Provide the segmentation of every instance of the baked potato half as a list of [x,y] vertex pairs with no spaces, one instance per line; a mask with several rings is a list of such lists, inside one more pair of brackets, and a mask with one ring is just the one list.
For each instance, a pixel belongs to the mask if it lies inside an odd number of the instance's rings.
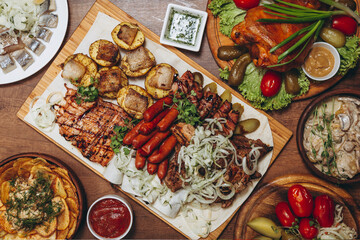
[[161,63],[152,68],[148,73],[145,80],[145,86],[146,90],[152,97],[156,99],[160,99],[167,96],[169,93],[171,89],[172,83],[173,85],[174,75],[179,73],[178,72],[178,71],[170,65],[165,63]]
[[121,61],[120,67],[124,70],[125,74],[130,77],[137,77],[145,75],[152,67],[156,64],[154,55],[147,49],[145,47],[141,46],[141,47],[129,52],[125,55]]
[[137,25],[127,22],[123,22],[119,24],[112,30],[112,31],[111,35],[115,43],[121,48],[127,50],[133,50],[139,47],[143,44],[145,40],[145,36]]
[[117,98],[117,94],[119,90],[123,87],[128,85],[128,81],[127,77],[123,71],[118,67],[116,66],[110,67],[112,68],[105,67],[101,69],[97,72],[96,76],[97,82],[96,80],[95,86],[98,90],[100,96],[113,99]]
[[105,67],[113,66],[118,62],[120,58],[120,54],[119,49],[117,45],[107,40],[101,39],[92,43],[89,48],[89,54],[92,59],[98,64]]
[[97,65],[89,56],[79,53],[67,57],[65,61],[60,65],[63,71],[62,71],[61,75],[64,79],[68,79],[73,84],[76,86],[82,86],[86,87],[93,84],[97,71]]
[[129,114],[134,117],[138,119],[142,119],[143,118],[143,114],[147,108],[151,106],[153,104],[153,100],[149,94],[142,88],[138,86],[134,85],[130,85],[123,87],[118,93],[117,97],[117,101],[122,108]]

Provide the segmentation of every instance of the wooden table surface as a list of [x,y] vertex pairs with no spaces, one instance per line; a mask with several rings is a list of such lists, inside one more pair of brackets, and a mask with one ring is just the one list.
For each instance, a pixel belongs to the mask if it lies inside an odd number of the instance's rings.
[[[132,205],[135,217],[133,228],[126,238],[183,238],[183,236],[140,206],[112,187],[109,183],[98,176],[27,125],[16,117],[16,113],[44,74],[49,64],[32,76],[22,81],[7,85],[0,85],[0,159],[4,159],[12,155],[25,152],[38,152],[52,155],[62,160],[70,166],[79,177],[84,187],[86,193],[88,206],[96,199],[106,194],[118,194],[125,197]],[[292,103],[289,107],[283,110],[268,113],[292,131],[294,135],[275,162],[270,168],[257,187],[257,189],[278,176],[295,173],[304,174],[312,173],[306,167],[298,153],[295,136],[298,120],[303,110],[313,99],[306,100]],[[168,3],[174,3],[202,10],[206,9],[207,0],[153,0],[149,1],[131,0],[112,0],[113,3],[143,24],[156,34],[160,35],[164,17]],[[94,0],[68,0],[69,8],[69,24],[63,45],[70,37],[80,22],[94,2]],[[211,54],[206,36],[205,35],[199,53],[184,51],[183,52],[217,77],[219,75],[218,67]],[[350,71],[344,80],[331,89],[360,87],[360,69]],[[360,204],[360,184],[342,187],[355,198],[358,205]],[[219,237],[229,239],[233,238],[235,223],[237,214]],[[81,239],[93,238],[84,221],[81,226],[76,238]]]

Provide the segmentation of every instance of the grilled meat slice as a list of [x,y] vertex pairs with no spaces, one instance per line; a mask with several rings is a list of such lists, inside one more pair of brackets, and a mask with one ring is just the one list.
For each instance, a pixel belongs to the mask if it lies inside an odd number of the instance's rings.
[[[303,35],[297,37],[285,45],[274,52],[270,54],[270,49],[274,47],[299,30],[309,25],[307,24],[273,23],[263,23],[256,21],[262,18],[281,18],[264,12],[269,10],[262,6],[258,6],[247,11],[247,14],[244,21],[235,26],[232,31],[231,36],[232,40],[237,44],[244,46],[248,48],[253,61],[256,66],[265,68],[278,63],[278,56],[284,52],[298,41]],[[298,67],[303,63],[305,58],[310,50],[312,43],[310,43],[297,59],[290,63],[283,66],[273,67],[272,69],[276,71],[285,72],[293,68]],[[285,1],[316,9],[320,7],[319,1],[315,0],[287,0]],[[298,53],[298,51],[294,51],[281,61],[281,63],[286,62],[295,57]],[[301,45],[298,49],[302,49]]]
[[65,97],[66,103],[63,105],[58,107],[56,121],[59,125],[59,133],[63,136],[81,151],[82,155],[89,159],[91,161],[99,163],[105,167],[113,157],[114,153],[110,146],[111,141],[111,137],[115,135],[113,128],[116,126],[126,126],[131,127],[127,123],[131,121],[130,116],[120,107],[109,102],[106,102],[99,98],[96,102],[82,102],[81,104],[77,104],[75,100],[76,96],[76,90],[68,89]]
[[224,118],[226,119],[226,123],[221,125],[223,126],[223,131],[225,135],[228,135],[235,130],[236,126],[237,123],[240,117],[240,116],[239,112],[232,110],[232,103],[231,103],[226,100],[220,107],[216,113],[214,114],[213,118]]
[[169,165],[167,174],[165,178],[164,177],[164,181],[167,187],[173,192],[175,192],[180,189],[183,188],[184,184],[185,184],[181,178],[181,176],[185,176],[185,170],[183,166],[183,164],[181,168],[179,173],[179,171],[180,165],[179,167],[178,160],[178,156],[180,148],[181,147],[177,146],[175,151],[175,157],[174,157],[169,161]]
[[210,91],[206,91],[204,94],[203,98],[201,99],[199,103],[198,110],[200,117],[200,119],[211,118],[213,117],[217,110],[220,106],[222,101],[219,95]]
[[248,158],[246,159],[250,159],[250,158],[249,154],[253,146],[257,147],[261,147],[261,149],[259,149],[260,153],[260,158],[261,158],[267,154],[268,152],[272,151],[273,147],[269,146],[264,143],[259,139],[256,140],[250,139],[242,135],[234,135],[231,139],[232,142],[235,147],[238,151],[237,152],[241,158],[246,157]]
[[175,95],[178,99],[185,97],[192,103],[197,107],[199,106],[199,102],[201,98],[202,100],[203,94],[202,87],[198,83],[194,81],[194,76],[190,71],[186,71],[180,78],[175,79],[170,92],[170,95],[173,96]]
[[192,125],[180,122],[171,127],[171,131],[176,138],[179,143],[186,146],[190,144],[191,139],[195,133],[195,129]]

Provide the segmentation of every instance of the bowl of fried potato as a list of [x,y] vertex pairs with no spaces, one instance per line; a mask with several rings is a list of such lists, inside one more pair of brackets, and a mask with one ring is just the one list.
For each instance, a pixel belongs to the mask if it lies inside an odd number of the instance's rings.
[[33,239],[69,239],[73,238],[77,231],[82,220],[85,200],[83,190],[80,182],[71,169],[59,160],[49,155],[36,153],[25,153],[12,156],[0,162],[0,239],[18,239],[22,238]]

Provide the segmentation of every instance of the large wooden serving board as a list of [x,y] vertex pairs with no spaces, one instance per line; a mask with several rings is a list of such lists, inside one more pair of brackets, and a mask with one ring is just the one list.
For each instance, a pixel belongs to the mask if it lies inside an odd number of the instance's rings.
[[[228,37],[220,32],[220,21],[219,17],[214,17],[211,11],[207,8],[208,15],[208,19],[207,23],[206,28],[207,37],[212,54],[215,60],[219,66],[223,69],[228,66],[230,70],[234,62],[232,61],[226,61],[220,60],[217,56],[217,52],[219,47],[224,46],[233,46],[234,42]],[[315,96],[330,88],[342,79],[342,77],[337,75],[332,78],[326,81],[312,81],[311,79],[310,87],[309,91],[305,94],[301,96],[296,97],[292,100],[300,100],[307,99],[311,97]],[[358,3],[358,0],[356,0],[357,4],[357,10],[359,13],[360,7]],[[358,27],[357,36],[360,36],[359,28]],[[213,0],[208,0],[208,5],[211,1]]]
[[307,188],[314,198],[315,197],[324,194],[326,194],[332,198],[335,204],[340,204],[343,208],[344,223],[353,228],[359,233],[360,223],[360,213],[359,209],[351,195],[344,190],[316,177],[311,175],[286,175],[288,176],[283,176],[276,179],[264,186],[254,194],[241,206],[235,227],[234,239],[251,239],[258,235],[255,231],[248,227],[246,223],[255,218],[260,216],[272,219],[275,223],[280,224],[276,217],[275,210],[276,204],[282,201],[287,201],[287,194],[288,190],[292,185],[299,184]]
[[[69,55],[73,54],[80,43],[91,27],[96,18],[98,12],[102,12],[119,21],[125,21],[135,23],[137,23],[147,38],[159,44],[159,37],[133,18],[113,4],[107,0],[97,0],[82,21],[79,26],[56,58],[25,102],[17,114],[18,117],[23,120],[29,111],[29,105],[32,99],[36,96],[40,96],[60,72],[62,70],[59,66]],[[274,145],[273,154],[271,161],[272,164],[291,137],[292,133],[291,131],[269,116],[265,113],[261,112],[265,114],[268,118],[272,133]],[[246,101],[239,93],[230,88],[224,83],[211,74],[205,69],[186,56],[174,47],[164,46],[176,54],[180,58],[226,89],[230,89],[233,95],[242,100]],[[55,144],[96,173],[103,178],[102,174],[97,171],[75,155],[63,146],[49,138]],[[213,239],[218,237],[231,219],[235,215],[236,210],[228,220],[208,236],[209,239]],[[163,218],[153,211],[139,200],[124,192],[128,196],[158,217],[173,227],[174,227]],[[45,137],[47,137],[45,134],[30,124],[28,124]],[[174,229],[178,231],[175,227]]]

